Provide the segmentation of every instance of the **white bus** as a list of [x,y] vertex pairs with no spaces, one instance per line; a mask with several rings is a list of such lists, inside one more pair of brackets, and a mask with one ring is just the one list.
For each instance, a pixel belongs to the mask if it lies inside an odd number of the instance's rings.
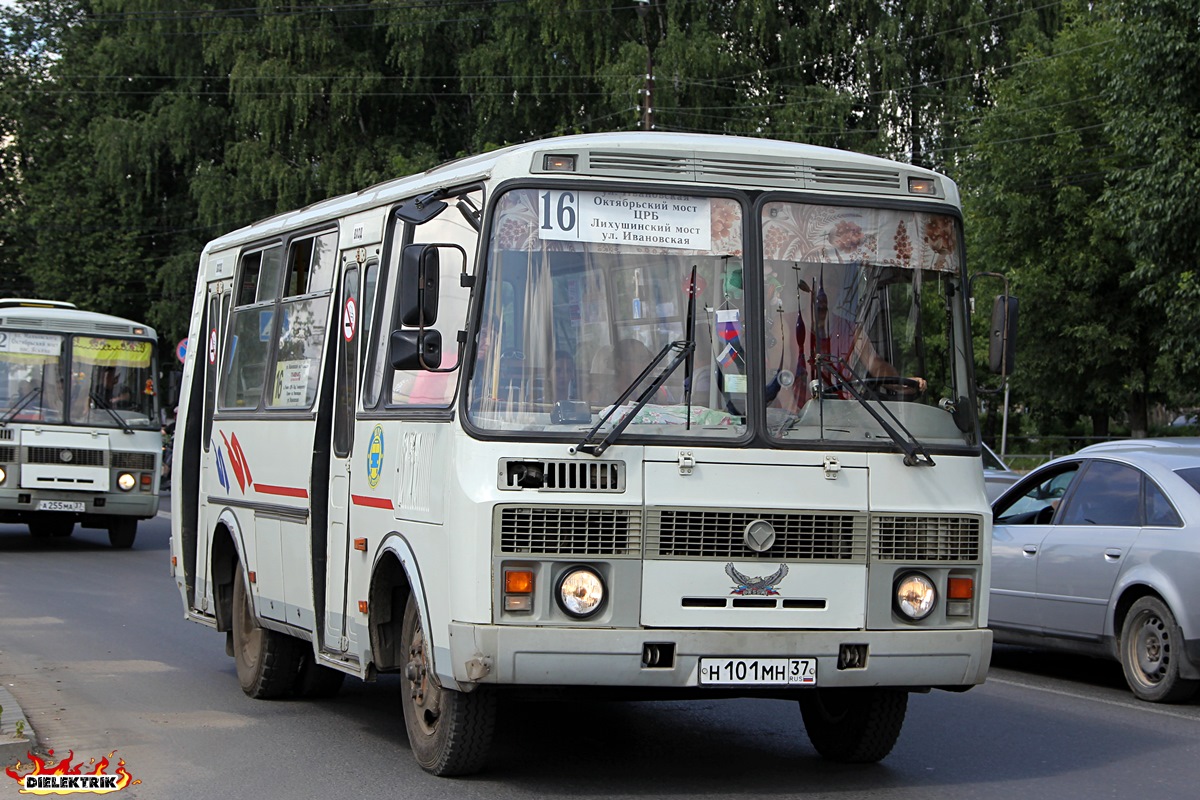
[[545,140],[472,157],[259,222],[208,243],[200,259],[175,444],[172,567],[189,619],[222,631],[244,692],[254,697],[329,694],[349,675],[401,674],[406,731],[420,766],[439,776],[477,771],[486,760],[498,694],[508,689],[631,689],[667,697],[740,694],[796,699],[809,739],[827,759],[863,762],[883,759],[899,735],[910,692],[966,689],[984,681],[992,647],[987,618],[990,518],[980,463],[959,198],[955,184],[939,174],[887,160],[792,143],[719,136],[613,133]]
[[162,444],[157,383],[157,334],[147,325],[109,315],[78,310],[72,303],[11,298],[0,300],[0,521],[26,523],[34,537],[67,537],[76,526],[107,529],[111,546],[126,549],[134,544],[138,522],[157,513]]

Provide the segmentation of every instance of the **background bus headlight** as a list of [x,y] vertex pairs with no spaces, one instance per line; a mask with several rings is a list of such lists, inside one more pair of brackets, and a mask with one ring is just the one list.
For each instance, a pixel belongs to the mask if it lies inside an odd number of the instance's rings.
[[0,468],[0,484],[4,483],[6,479],[6,473],[2,466]]
[[137,482],[135,476],[129,473],[121,473],[117,479],[117,484],[120,489],[127,492],[132,490],[136,485]]
[[911,620],[921,620],[930,614],[936,604],[937,594],[933,583],[929,578],[919,573],[909,573],[900,578],[896,583],[895,598],[896,607],[901,614]]
[[567,614],[580,619],[591,616],[601,609],[605,596],[605,588],[603,580],[594,570],[582,567],[576,567],[565,572],[558,582],[557,593],[558,604]]

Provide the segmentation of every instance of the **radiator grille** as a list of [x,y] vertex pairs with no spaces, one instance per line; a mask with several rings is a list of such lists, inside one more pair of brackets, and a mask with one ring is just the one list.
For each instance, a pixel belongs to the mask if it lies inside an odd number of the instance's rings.
[[[867,520],[864,514],[818,512],[814,511],[654,509],[647,516],[647,556],[665,558],[757,559],[803,561],[865,562],[867,547]],[[748,524],[757,519],[767,520],[774,528],[776,536],[774,543],[766,552],[757,553],[745,545],[745,531]]]
[[534,556],[639,556],[641,548],[641,515],[637,509],[617,508],[530,506],[498,507],[495,526],[498,551],[502,554],[518,554]]
[[625,463],[618,461],[606,461],[501,459],[498,480],[498,489],[515,492],[526,488],[541,491],[621,492],[625,490]]
[[969,516],[883,515],[874,515],[872,521],[873,558],[885,561],[927,561],[936,562],[977,561],[980,557],[982,523],[979,517]]
[[136,452],[123,452],[113,451],[111,455],[111,467],[117,469],[151,471],[155,470],[155,457],[154,453]]
[[0,462],[8,463],[12,463],[16,461],[16,454],[17,448],[14,446],[0,446]]
[[[27,448],[27,455],[26,462],[32,464],[42,464],[84,466],[105,466],[105,450],[38,446]],[[64,454],[69,454],[69,458],[63,458]]]

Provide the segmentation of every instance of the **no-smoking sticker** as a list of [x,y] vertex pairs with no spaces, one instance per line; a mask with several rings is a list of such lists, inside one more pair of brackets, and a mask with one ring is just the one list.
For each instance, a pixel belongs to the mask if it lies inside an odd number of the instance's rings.
[[356,321],[356,305],[352,296],[345,301],[342,327],[345,340],[349,342],[353,340],[355,335]]

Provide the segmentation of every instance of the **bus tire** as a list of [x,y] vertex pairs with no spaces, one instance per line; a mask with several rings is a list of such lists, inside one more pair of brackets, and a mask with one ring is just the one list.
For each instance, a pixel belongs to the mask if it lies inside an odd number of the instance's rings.
[[449,777],[476,773],[484,766],[490,749],[496,714],[495,696],[483,686],[468,694],[440,687],[432,673],[427,641],[423,633],[416,598],[410,594],[405,609],[401,635],[402,651],[407,661],[401,699],[406,728],[413,755],[423,769],[437,776]]
[[324,699],[331,698],[337,695],[344,682],[345,676],[343,672],[317,663],[315,656],[310,649],[305,649],[301,665],[296,678],[295,693],[298,697],[309,699]]
[[233,592],[233,614],[232,625],[235,665],[239,682],[244,693],[254,699],[271,699],[286,696],[293,691],[303,656],[303,642],[279,632],[261,627],[254,618],[246,586],[242,565],[238,562],[235,569]]
[[137,520],[132,517],[122,517],[110,522],[108,529],[109,542],[112,547],[118,549],[128,549],[132,547],[136,536],[137,526]]
[[803,692],[798,699],[808,738],[819,754],[827,760],[845,763],[872,763],[880,761],[890,753],[899,737],[907,707],[907,691],[873,688],[817,689]]
[[75,521],[69,518],[49,517],[30,521],[28,525],[31,535],[36,538],[61,537],[68,537],[72,535],[75,525]]

